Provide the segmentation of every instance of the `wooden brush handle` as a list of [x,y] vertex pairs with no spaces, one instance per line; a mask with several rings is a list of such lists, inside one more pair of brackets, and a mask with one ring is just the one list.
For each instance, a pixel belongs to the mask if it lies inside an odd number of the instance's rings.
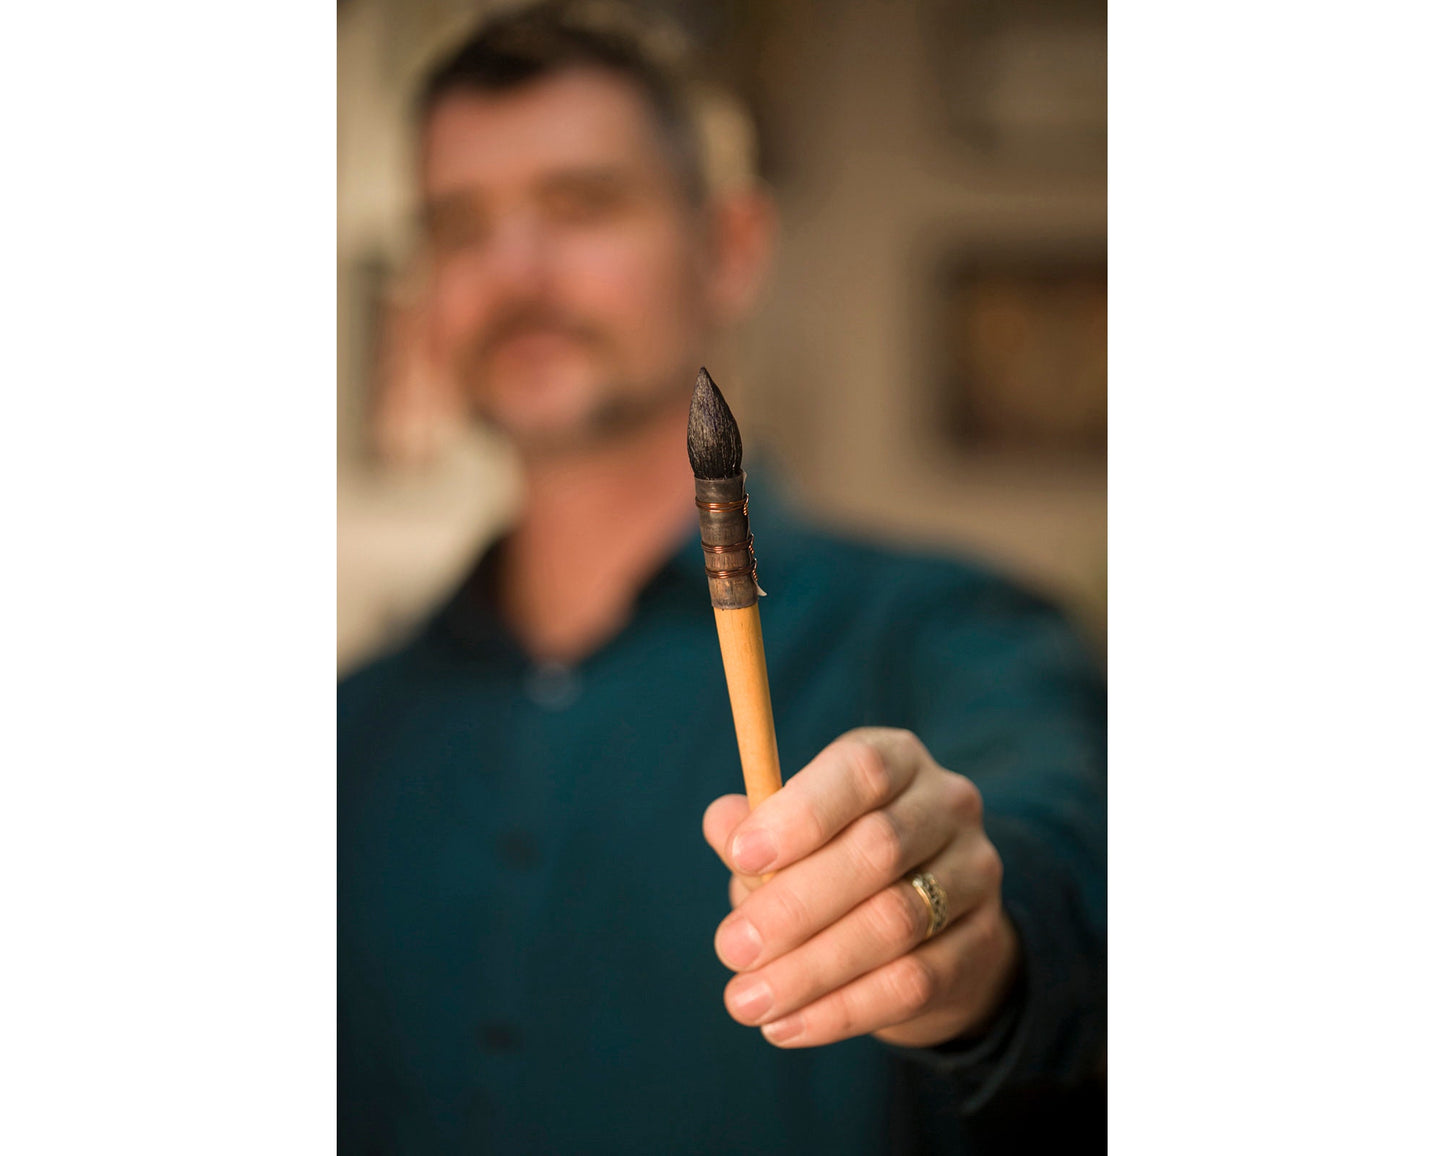
[[758,604],[739,609],[715,609],[715,616],[749,805],[754,807],[781,788],[781,773],[769,689]]

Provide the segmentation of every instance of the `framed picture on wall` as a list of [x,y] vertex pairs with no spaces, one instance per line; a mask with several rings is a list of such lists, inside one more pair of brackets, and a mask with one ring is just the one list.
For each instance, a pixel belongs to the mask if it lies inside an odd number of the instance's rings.
[[939,398],[941,415],[949,440],[960,448],[1005,450],[1036,454],[1104,458],[1107,442],[1107,263],[1104,254],[1022,252],[969,253],[945,264],[941,280],[940,325],[942,340]]

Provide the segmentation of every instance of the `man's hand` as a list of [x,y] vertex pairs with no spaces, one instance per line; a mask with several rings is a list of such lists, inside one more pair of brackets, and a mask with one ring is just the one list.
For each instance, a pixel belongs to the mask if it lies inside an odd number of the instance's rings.
[[466,426],[466,401],[453,375],[441,367],[433,339],[435,303],[429,289],[427,268],[423,259],[417,258],[389,288],[383,304],[379,359],[376,369],[378,387],[373,414],[375,445],[385,463],[394,467],[420,467],[430,464]]
[[[720,959],[737,974],[724,991],[729,1013],[742,1024],[759,1025],[768,1041],[789,1048],[822,1045],[869,1032],[886,1043],[920,1048],[983,1028],[1008,992],[1019,956],[1017,937],[1000,904],[1001,861],[983,831],[980,794],[968,779],[939,767],[919,740],[908,731],[874,728],[851,731],[830,745],[751,814],[743,795],[722,796],[709,807],[702,824],[708,842],[734,874],[729,887],[734,910],[720,925],[715,942]],[[928,941],[929,907],[909,880],[916,871],[931,871],[947,895],[950,921]]]

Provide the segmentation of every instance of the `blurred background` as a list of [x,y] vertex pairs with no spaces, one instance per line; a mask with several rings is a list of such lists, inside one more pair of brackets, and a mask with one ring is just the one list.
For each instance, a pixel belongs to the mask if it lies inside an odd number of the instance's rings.
[[[1104,0],[659,0],[642,6],[667,13],[702,45],[709,72],[743,98],[756,121],[759,164],[782,213],[779,257],[767,296],[716,375],[739,418],[750,456],[766,454],[807,508],[855,534],[986,559],[1062,604],[1102,651],[1106,613],[1106,5]],[[390,463],[375,451],[374,410],[392,306],[415,239],[409,105],[422,68],[488,8],[467,0],[340,0],[338,7],[338,668],[344,673],[406,633],[505,525],[517,493],[508,447],[482,429],[458,430],[422,462]]]

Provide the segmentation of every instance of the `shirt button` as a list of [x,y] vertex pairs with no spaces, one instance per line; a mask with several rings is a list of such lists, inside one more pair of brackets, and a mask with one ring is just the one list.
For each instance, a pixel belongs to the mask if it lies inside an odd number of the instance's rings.
[[504,832],[497,839],[496,848],[498,856],[505,865],[518,869],[534,868],[540,860],[540,854],[537,840],[531,833],[520,829],[513,829]]
[[509,1052],[518,1050],[521,1045],[520,1035],[513,1025],[500,1021],[487,1021],[480,1025],[478,1032],[478,1039],[484,1049],[494,1052]]
[[580,678],[572,668],[558,662],[544,662],[529,668],[524,679],[524,688],[527,695],[535,704],[544,709],[558,711],[566,709],[576,701],[580,693]]

